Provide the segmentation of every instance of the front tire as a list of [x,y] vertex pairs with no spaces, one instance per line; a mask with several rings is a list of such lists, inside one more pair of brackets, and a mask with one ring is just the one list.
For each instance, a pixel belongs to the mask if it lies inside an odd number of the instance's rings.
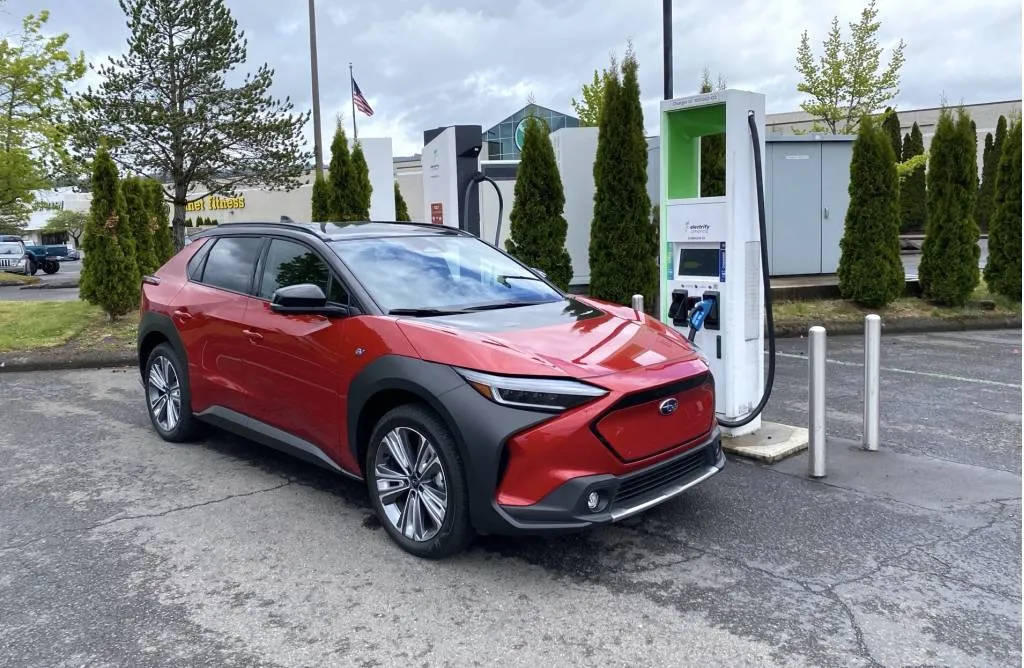
[[469,520],[468,495],[463,463],[450,430],[434,412],[421,405],[407,404],[391,410],[378,423],[372,433],[365,461],[366,478],[370,499],[378,518],[391,538],[403,549],[414,556],[430,559],[441,559],[463,551],[473,539],[473,533]]
[[161,343],[154,348],[147,361],[144,372],[144,381],[149,417],[154,428],[163,439],[170,442],[183,442],[193,440],[199,433],[201,427],[191,411],[191,401],[186,366],[169,344]]

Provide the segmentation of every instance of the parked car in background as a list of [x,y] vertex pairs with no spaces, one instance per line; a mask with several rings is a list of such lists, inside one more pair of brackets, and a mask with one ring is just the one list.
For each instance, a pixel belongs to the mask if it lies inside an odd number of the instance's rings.
[[26,250],[29,255],[28,272],[32,276],[40,269],[47,274],[53,274],[60,270],[60,262],[71,261],[69,248],[64,245],[27,245]]
[[24,274],[28,275],[29,257],[25,245],[20,237],[11,235],[0,235],[0,271],[12,273]]
[[414,223],[286,224],[236,223],[205,230],[151,276],[144,277],[138,340],[139,370],[152,426],[165,441],[192,440],[202,425],[213,424],[364,482],[373,508],[391,539],[412,555],[436,559],[464,549],[474,534],[522,534],[573,531],[625,519],[672,499],[717,474],[726,465],[715,414],[715,384],[706,360],[679,332],[632,308],[565,293],[536,271],[475,236],[449,227]]

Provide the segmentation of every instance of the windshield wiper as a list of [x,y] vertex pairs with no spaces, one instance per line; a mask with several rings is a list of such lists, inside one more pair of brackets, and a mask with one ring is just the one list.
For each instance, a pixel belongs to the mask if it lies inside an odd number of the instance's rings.
[[542,304],[553,303],[554,300],[546,300],[542,301],[520,301],[504,302],[467,307],[465,311],[475,311],[492,310],[528,306],[538,305]]
[[388,315],[402,315],[418,317],[425,317],[451,315],[463,314],[469,311],[463,310],[428,308],[396,308],[388,311]]

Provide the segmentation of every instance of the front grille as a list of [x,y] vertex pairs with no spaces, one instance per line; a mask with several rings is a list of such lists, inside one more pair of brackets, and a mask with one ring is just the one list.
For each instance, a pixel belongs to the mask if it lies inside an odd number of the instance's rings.
[[637,498],[680,479],[704,465],[706,460],[706,448],[701,448],[696,451],[647,471],[638,474],[622,482],[615,495],[614,503],[622,503]]

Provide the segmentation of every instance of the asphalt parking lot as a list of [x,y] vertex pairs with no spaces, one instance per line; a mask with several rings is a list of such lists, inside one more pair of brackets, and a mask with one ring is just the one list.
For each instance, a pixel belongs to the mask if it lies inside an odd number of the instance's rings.
[[[0,301],[55,301],[76,300],[80,297],[77,285],[81,273],[82,261],[63,262],[58,272],[48,275],[41,271],[37,272],[36,277],[40,279],[40,283],[35,287],[26,288],[18,287],[0,287]],[[72,283],[75,287],[65,287]]]
[[[483,539],[466,555],[441,563],[414,560],[393,546],[371,516],[364,491],[356,484],[233,437],[214,437],[201,444],[170,446],[151,433],[135,371],[114,370],[0,375],[0,664],[7,666],[270,666],[671,665],[774,666],[1007,666],[1021,663],[1021,331],[882,337],[882,450],[860,452],[860,339],[829,339],[829,477],[808,480],[804,455],[768,467],[732,458],[725,471],[692,493],[622,525],[558,539]],[[806,341],[784,339],[768,419],[805,425]]]

